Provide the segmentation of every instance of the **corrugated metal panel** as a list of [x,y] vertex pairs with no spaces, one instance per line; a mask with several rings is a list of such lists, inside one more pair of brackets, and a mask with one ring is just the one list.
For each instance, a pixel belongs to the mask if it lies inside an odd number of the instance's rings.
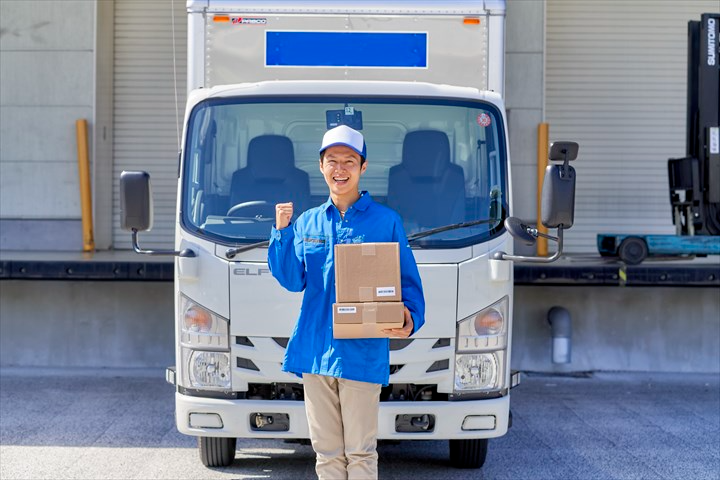
[[[141,245],[150,248],[169,248],[173,245],[175,218],[178,162],[177,157],[178,147],[175,93],[175,77],[177,81],[178,105],[182,123],[186,93],[187,24],[184,0],[155,0],[149,1],[115,0],[114,31],[115,49],[114,70],[114,95],[113,244],[116,249],[131,248],[130,234],[120,229],[119,210],[119,177],[122,170],[146,170],[151,174],[154,197],[154,229],[141,235]],[[176,78],[173,72],[173,17],[175,25]]]
[[684,156],[685,146],[687,21],[699,19],[702,13],[717,10],[717,1],[681,1],[629,2],[625,0],[547,0],[546,61],[546,118],[550,125],[550,140],[573,140],[580,144],[579,160],[574,164],[578,174],[576,198],[575,225],[566,234],[567,252],[596,252],[596,233],[674,233],[667,186],[667,158]]

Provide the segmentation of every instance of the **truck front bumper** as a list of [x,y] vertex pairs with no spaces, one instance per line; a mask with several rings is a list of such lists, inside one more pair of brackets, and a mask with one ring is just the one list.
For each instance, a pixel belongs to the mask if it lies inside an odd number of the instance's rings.
[[[176,421],[178,430],[184,434],[195,436],[242,438],[289,438],[298,439],[309,438],[309,431],[303,401],[267,400],[236,400],[218,399],[190,396],[176,392]],[[500,398],[460,401],[380,402],[378,425],[378,439],[406,440],[411,439],[455,439],[490,438],[502,436],[507,432],[509,415],[509,395]],[[425,420],[432,419],[431,428],[420,431],[398,431],[398,418]],[[258,427],[257,417],[259,413],[264,418],[270,417],[287,419],[285,430],[263,430]]]

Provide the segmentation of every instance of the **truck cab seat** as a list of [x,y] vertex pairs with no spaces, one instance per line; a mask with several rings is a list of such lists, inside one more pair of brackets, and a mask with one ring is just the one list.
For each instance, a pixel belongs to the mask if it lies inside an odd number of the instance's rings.
[[[251,211],[254,216],[259,210],[262,215],[274,215],[274,207],[275,203],[294,202],[294,210],[297,215],[308,208],[310,200],[310,188],[309,175],[302,170],[295,167],[293,144],[289,138],[281,135],[262,135],[252,139],[248,146],[247,166],[234,172],[231,182],[230,201],[230,208],[238,204],[253,201],[264,201],[273,207],[257,207]],[[249,216],[250,210],[242,213],[238,211],[237,215]]]
[[402,151],[402,163],[390,168],[388,182],[388,195],[387,204],[401,215],[408,230],[419,228],[430,228],[463,221],[465,214],[465,190],[464,173],[461,167],[450,162],[450,148],[447,134],[437,130],[419,130],[407,133],[404,139]]

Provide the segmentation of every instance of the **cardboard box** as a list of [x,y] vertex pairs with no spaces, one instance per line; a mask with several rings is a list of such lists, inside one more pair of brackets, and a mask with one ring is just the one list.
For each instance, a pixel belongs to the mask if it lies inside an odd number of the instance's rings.
[[336,301],[340,303],[375,302],[402,302],[399,255],[399,247],[397,242],[380,243],[340,244],[335,246],[335,267]]
[[402,328],[404,321],[404,302],[358,302],[356,303],[333,303],[333,332],[334,338],[384,338],[389,336],[382,332],[383,329]]

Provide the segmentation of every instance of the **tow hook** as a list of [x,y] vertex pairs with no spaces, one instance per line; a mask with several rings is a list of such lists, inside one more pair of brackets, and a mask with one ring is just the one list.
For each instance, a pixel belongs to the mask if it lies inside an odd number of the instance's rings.
[[413,417],[411,420],[411,425],[418,428],[425,430],[429,429],[430,422],[429,418],[427,414],[425,414],[421,416]]
[[261,429],[268,425],[274,424],[273,423],[273,417],[268,415],[268,416],[263,415],[259,413],[258,412],[255,416],[255,424],[257,428]]

